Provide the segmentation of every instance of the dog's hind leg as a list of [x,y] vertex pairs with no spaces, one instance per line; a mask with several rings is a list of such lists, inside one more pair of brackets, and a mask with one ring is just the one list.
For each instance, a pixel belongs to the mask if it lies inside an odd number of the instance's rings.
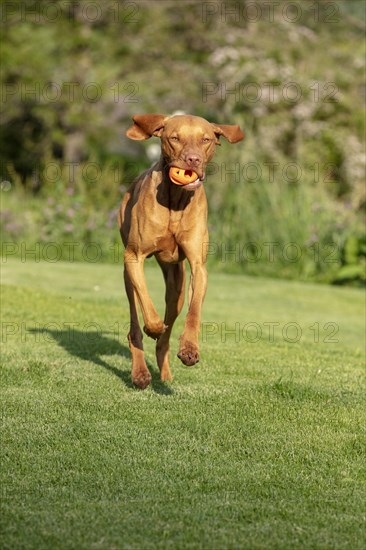
[[163,272],[166,286],[165,300],[166,304],[164,323],[167,327],[166,331],[161,335],[157,342],[156,349],[156,357],[161,375],[161,380],[166,381],[172,381],[172,376],[169,363],[169,341],[174,322],[181,311],[184,303],[185,293],[185,262],[183,261],[176,264],[170,264],[159,262]]

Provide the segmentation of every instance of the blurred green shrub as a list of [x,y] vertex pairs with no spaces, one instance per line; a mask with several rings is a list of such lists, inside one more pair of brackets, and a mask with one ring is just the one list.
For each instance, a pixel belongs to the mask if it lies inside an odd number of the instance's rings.
[[[286,2],[275,2],[272,21],[268,21],[268,0],[255,2],[263,16],[254,21],[244,15],[254,2],[228,0],[219,4],[195,2],[142,2],[124,3],[108,0],[98,4],[96,17],[87,17],[89,0],[70,3],[54,0],[50,13],[37,17],[43,2],[3,2],[0,149],[1,153],[2,241],[30,243],[68,242],[95,243],[102,249],[101,260],[116,260],[115,248],[119,242],[115,219],[121,196],[133,177],[150,163],[146,146],[120,140],[134,112],[167,112],[183,110],[220,123],[240,123],[248,138],[235,148],[222,143],[206,185],[210,209],[210,235],[209,261],[219,269],[283,277],[296,277],[343,284],[360,284],[365,280],[364,210],[366,202],[365,194],[364,87],[365,57],[363,2]],[[299,178],[291,176],[293,170],[282,171],[291,164],[302,172]],[[239,165],[239,178],[227,172]],[[50,22],[47,14],[59,14]],[[257,167],[261,170],[257,177],[252,176]],[[269,166],[277,167],[269,177]],[[244,168],[254,162],[253,171]]]

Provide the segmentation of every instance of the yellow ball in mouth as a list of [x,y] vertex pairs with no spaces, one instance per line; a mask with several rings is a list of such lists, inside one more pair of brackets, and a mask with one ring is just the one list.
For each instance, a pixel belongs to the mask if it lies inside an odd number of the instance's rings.
[[171,167],[169,171],[169,176],[172,182],[178,185],[184,185],[195,182],[198,178],[197,173],[192,170],[186,170],[175,167]]

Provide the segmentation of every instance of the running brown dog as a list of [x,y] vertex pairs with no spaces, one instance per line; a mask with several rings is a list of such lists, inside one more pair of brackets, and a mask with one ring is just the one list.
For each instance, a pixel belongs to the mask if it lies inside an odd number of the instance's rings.
[[[177,357],[186,365],[193,365],[199,361],[199,350],[198,341],[200,326],[201,309],[207,286],[206,260],[208,239],[207,220],[207,202],[203,184],[206,165],[212,158],[220,137],[224,137],[231,143],[240,142],[245,136],[238,125],[222,125],[211,123],[200,117],[189,115],[168,116],[160,114],[133,115],[134,124],[127,130],[127,136],[134,140],[145,140],[153,136],[161,137],[161,156],[157,163],[142,174],[134,181],[123,199],[119,214],[119,224],[122,240],[125,247],[124,262],[124,280],[130,307],[130,330],[128,336],[132,359],[132,383],[143,390],[151,381],[151,375],[145,363],[142,340],[143,336],[139,323],[137,306],[139,302],[144,322],[144,332],[156,341],[156,356],[162,381],[171,381],[172,376],[169,364],[169,340],[173,325],[183,306],[185,290],[185,258],[189,261],[191,272],[189,294],[189,307]],[[144,260],[152,255],[156,257],[164,276],[166,287],[165,299],[166,307],[164,322],[159,316],[149,295],[144,274]],[[187,174],[197,174],[197,179],[191,183],[179,186],[170,180],[169,171],[172,166],[181,169]]]

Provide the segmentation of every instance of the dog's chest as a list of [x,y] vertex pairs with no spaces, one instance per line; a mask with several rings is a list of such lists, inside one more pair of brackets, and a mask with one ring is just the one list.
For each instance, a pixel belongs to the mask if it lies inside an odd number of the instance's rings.
[[161,236],[156,244],[158,251],[158,256],[160,260],[168,263],[182,261],[183,257],[179,244],[179,235],[182,228],[182,211],[171,211],[170,214],[168,228],[164,235]]
[[184,256],[176,240],[174,235],[169,234],[159,239],[156,245],[157,251],[157,255],[160,260],[167,263],[175,263],[184,259]]
[[171,210],[169,214],[169,222],[168,229],[170,233],[174,236],[178,233],[179,229],[182,225],[183,211],[177,211]]

